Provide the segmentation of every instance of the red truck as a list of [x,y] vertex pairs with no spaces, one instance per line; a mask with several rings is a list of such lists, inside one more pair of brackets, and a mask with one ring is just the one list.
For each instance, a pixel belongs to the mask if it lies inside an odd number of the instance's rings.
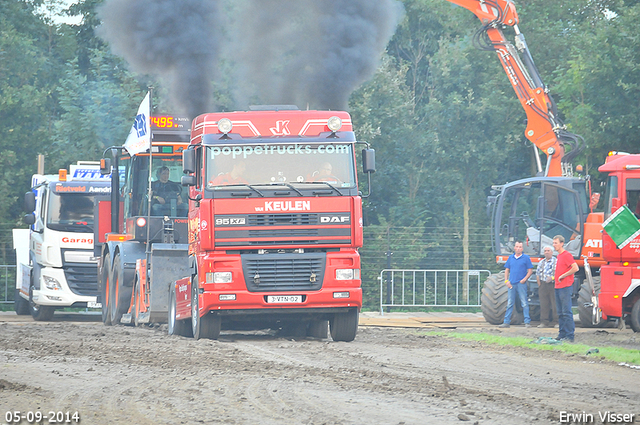
[[[635,332],[640,332],[640,236],[637,236],[620,249],[608,233],[605,226],[603,232],[602,245],[603,257],[608,263],[600,267],[600,277],[595,277],[594,310],[594,324],[598,324],[601,319],[608,321],[619,320],[621,325],[625,320]],[[604,219],[606,220],[620,208],[625,205],[638,217],[640,216],[640,154],[633,155],[616,152],[611,152],[604,165],[599,167],[599,172],[607,174],[607,182],[604,203]]]
[[[192,123],[190,147],[182,153],[184,173],[182,184],[189,187],[188,243],[189,275],[175,282],[169,293],[169,334],[191,335],[195,338],[217,338],[221,329],[287,329],[297,334],[325,338],[329,330],[334,341],[352,341],[356,335],[362,299],[359,248],[363,244],[362,194],[358,189],[355,148],[357,143],[349,113],[333,111],[303,111],[286,108],[263,109],[244,112],[212,113],[199,116]],[[363,171],[369,175],[375,171],[375,152],[367,145],[362,153]]]

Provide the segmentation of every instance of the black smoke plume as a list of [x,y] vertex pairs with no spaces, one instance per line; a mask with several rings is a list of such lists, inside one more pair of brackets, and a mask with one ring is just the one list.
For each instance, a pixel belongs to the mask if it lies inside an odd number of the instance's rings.
[[294,104],[301,108],[345,109],[351,92],[375,73],[380,57],[404,12],[399,0],[106,0],[98,12],[103,24],[98,33],[111,44],[113,52],[124,57],[136,72],[158,75],[169,87],[173,99],[193,117],[216,104],[211,97],[213,83],[224,57],[224,66],[228,73],[225,80],[230,82],[238,108],[245,108],[252,103],[281,104]]
[[139,73],[156,75],[167,85],[171,96],[175,104],[191,117],[207,111],[212,107],[211,82],[214,77],[221,31],[219,26],[218,0],[106,0],[98,10],[98,15],[103,22],[97,33],[110,43],[113,52],[123,57],[130,65],[133,70]]
[[267,103],[291,103],[299,106],[326,109],[345,109],[351,92],[374,74],[382,53],[403,15],[403,5],[396,0],[246,0],[239,12],[242,27],[238,26],[230,33],[236,34],[231,44],[239,57],[236,65],[243,81],[248,84],[239,84],[238,96],[240,101],[251,101],[256,97]]

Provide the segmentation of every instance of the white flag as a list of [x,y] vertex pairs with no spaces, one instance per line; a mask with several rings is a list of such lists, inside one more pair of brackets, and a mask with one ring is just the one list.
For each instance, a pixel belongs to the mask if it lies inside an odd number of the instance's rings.
[[151,141],[150,122],[150,96],[148,92],[144,99],[140,105],[132,127],[124,145],[123,145],[130,155],[134,155],[141,152],[144,152],[150,148]]

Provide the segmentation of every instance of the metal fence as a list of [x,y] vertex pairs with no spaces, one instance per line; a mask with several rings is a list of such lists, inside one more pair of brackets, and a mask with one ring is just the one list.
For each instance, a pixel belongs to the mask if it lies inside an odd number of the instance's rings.
[[488,270],[421,270],[383,269],[379,275],[380,287],[380,311],[382,315],[384,308],[398,307],[402,308],[415,307],[480,307],[481,301],[481,292],[483,283],[492,273]]
[[16,265],[0,265],[0,304],[12,304],[14,301],[15,288],[16,280],[15,276],[16,270]]

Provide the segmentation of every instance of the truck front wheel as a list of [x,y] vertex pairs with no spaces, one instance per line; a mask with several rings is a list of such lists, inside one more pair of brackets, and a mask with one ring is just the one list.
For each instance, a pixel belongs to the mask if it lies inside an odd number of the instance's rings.
[[346,313],[335,314],[329,323],[330,331],[333,341],[339,341],[350,342],[354,340],[357,332],[358,324],[358,309],[353,309]]
[[197,276],[192,279],[192,298],[191,302],[192,312],[192,321],[191,319],[193,337],[197,340],[202,338],[213,339],[217,339],[219,336],[221,328],[221,318],[216,315],[214,316],[209,312],[200,318],[199,311],[199,292]]
[[39,321],[47,321],[51,320],[55,312],[55,308],[50,306],[43,306],[36,304],[33,300],[33,294],[34,286],[31,284],[29,292],[29,301],[30,311],[32,316],[34,320]]
[[637,299],[632,309],[630,317],[630,323],[632,328],[634,332],[640,332],[640,299]]
[[168,319],[168,335],[174,335],[191,337],[192,335],[190,324],[187,320],[177,320],[176,315],[177,305],[175,289],[175,281],[172,285],[170,292],[169,304]]
[[20,294],[19,288],[18,290],[16,287],[15,291],[14,302],[14,309],[17,315],[27,315],[30,313],[29,308],[29,302],[23,298]]

